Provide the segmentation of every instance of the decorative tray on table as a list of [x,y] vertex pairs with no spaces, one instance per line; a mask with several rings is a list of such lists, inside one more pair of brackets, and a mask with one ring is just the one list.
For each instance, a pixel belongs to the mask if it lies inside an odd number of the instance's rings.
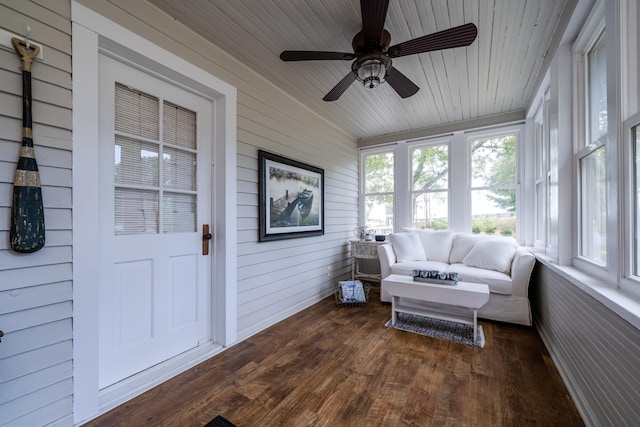
[[414,269],[412,272],[414,281],[429,283],[441,284],[448,285],[456,285],[458,281],[458,273],[453,272],[449,273],[444,272],[440,272],[436,270],[426,270]]

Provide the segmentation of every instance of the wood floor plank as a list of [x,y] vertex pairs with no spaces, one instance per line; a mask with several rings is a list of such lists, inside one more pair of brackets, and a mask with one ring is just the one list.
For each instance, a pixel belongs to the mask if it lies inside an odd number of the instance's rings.
[[474,426],[584,426],[551,359],[535,329],[481,320],[486,338],[485,348],[480,349],[384,327],[390,316],[390,306],[379,302],[375,287],[366,307],[338,308],[331,297],[226,350],[222,353],[86,424],[90,426],[203,426],[217,415],[222,415],[238,426]]

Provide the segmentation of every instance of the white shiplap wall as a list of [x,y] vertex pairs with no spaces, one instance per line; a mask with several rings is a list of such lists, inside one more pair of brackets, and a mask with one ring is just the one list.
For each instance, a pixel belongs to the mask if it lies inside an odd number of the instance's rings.
[[600,426],[633,427],[639,425],[640,417],[640,387],[640,331],[592,297],[544,265],[538,263],[534,272],[530,289],[534,322],[584,419],[586,426]]
[[44,47],[44,60],[35,62],[32,67],[33,113],[35,150],[43,187],[46,228],[46,246],[35,254],[17,254],[9,250],[8,241],[13,175],[19,155],[22,123],[22,89],[19,57],[14,51],[0,48],[0,328],[6,333],[0,345],[0,425],[15,426],[55,424],[72,425],[72,350],[71,187],[71,44],[70,5],[69,1],[23,0],[1,0],[0,5],[0,28],[15,34],[24,34],[27,26],[31,26],[31,38]]

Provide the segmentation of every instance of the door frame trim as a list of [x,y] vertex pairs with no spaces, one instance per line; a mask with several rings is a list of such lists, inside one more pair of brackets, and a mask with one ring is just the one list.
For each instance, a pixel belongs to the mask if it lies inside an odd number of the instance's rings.
[[[73,193],[73,293],[74,423],[79,424],[95,417],[132,396],[122,396],[104,401],[98,386],[98,311],[99,307],[97,274],[100,254],[96,254],[98,234],[98,143],[99,139],[98,118],[99,105],[98,94],[98,57],[100,49],[106,49],[129,61],[213,99],[214,122],[212,155],[214,164],[212,190],[216,201],[213,205],[214,242],[212,264],[212,281],[225,285],[214,287],[212,298],[213,344],[205,354],[193,354],[176,367],[167,366],[134,392],[138,394],[167,379],[168,374],[174,375],[218,351],[221,345],[227,347],[237,341],[237,310],[236,165],[237,89],[181,58],[72,0],[72,12],[73,132],[72,157]],[[172,64],[170,69],[162,64]]]

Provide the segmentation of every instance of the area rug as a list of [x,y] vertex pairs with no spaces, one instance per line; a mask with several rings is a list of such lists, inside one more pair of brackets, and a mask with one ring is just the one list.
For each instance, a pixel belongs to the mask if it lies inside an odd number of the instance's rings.
[[237,427],[232,423],[225,418],[220,415],[218,415],[205,426],[206,427]]
[[485,344],[485,338],[481,324],[477,326],[478,337],[477,342],[473,342],[473,325],[466,324],[426,317],[405,313],[397,313],[395,325],[391,325],[391,319],[385,325],[399,330],[411,332],[435,338],[442,339],[457,343],[483,348]]

